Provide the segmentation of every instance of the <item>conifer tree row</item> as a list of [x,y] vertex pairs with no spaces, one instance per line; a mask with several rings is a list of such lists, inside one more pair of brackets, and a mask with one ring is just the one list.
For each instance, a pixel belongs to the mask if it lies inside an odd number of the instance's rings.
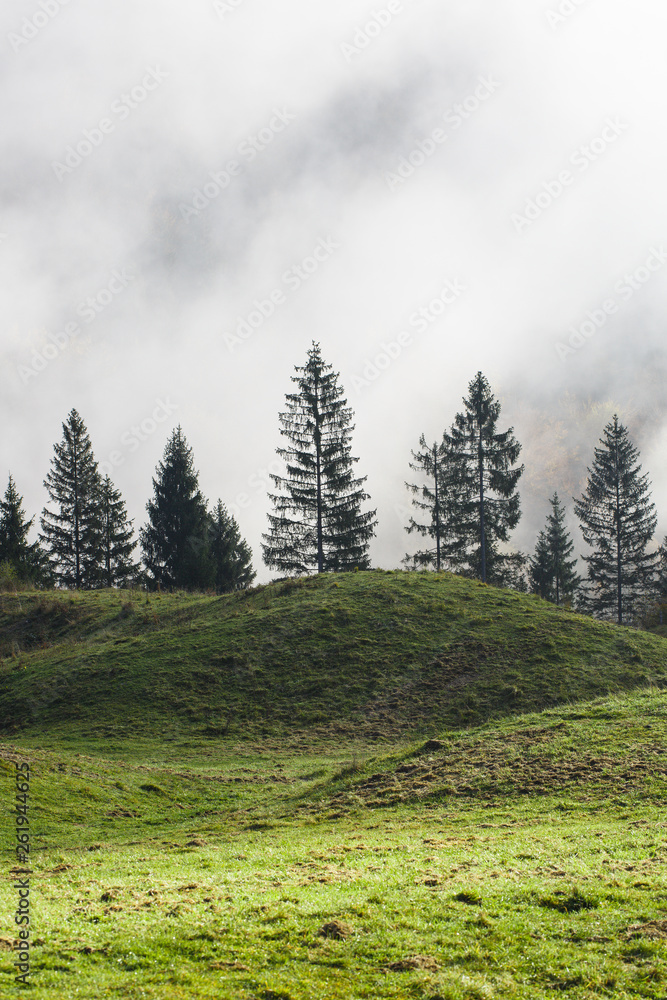
[[[323,361],[319,345],[313,342],[304,365],[295,368],[296,391],[286,395],[286,408],[279,416],[286,445],[276,450],[285,463],[285,474],[270,474],[279,492],[269,496],[274,508],[262,546],[266,565],[287,572],[306,573],[369,568],[368,548],[377,523],[375,511],[364,511],[366,478],[353,475],[357,458],[351,457],[352,414],[332,366]],[[423,481],[407,485],[415,508],[427,516],[419,520],[411,517],[406,527],[432,543],[403,562],[419,566],[443,567],[514,589],[526,589],[526,556],[502,549],[521,516],[518,483],[524,468],[517,465],[521,448],[512,429],[497,431],[501,407],[482,372],[477,373],[449,432],[429,445],[422,434],[409,466]],[[557,604],[577,598],[577,608],[624,624],[640,622],[648,602],[664,602],[667,591],[667,537],[658,553],[651,548],[657,520],[646,474],[642,476],[637,451],[616,414],[596,447],[586,491],[574,504],[590,553],[583,556],[589,570],[585,587],[577,574],[573,543],[565,526],[565,511],[557,493],[550,498],[551,510],[528,565],[530,589]],[[0,506],[0,562],[5,580],[19,579],[76,588],[123,586],[141,579],[142,571],[132,555],[136,545],[124,501],[108,476],[101,478],[86,427],[74,408],[67,417],[45,484],[51,503],[42,513],[39,543],[27,540],[35,518],[27,520],[12,475]],[[172,434],[153,481],[154,495],[147,505],[149,519],[140,534],[148,585],[168,589],[214,589],[221,593],[249,586],[254,578],[251,551],[220,498],[211,513],[199,487],[192,452],[179,426]]]
[[[0,562],[5,580],[28,580],[41,585],[55,584],[67,588],[122,587],[141,581],[142,570],[132,557],[137,544],[123,498],[108,476],[101,478],[88,433],[80,414],[73,408],[62,426],[63,438],[54,447],[52,466],[44,482],[53,507],[42,512],[40,543],[26,540],[34,519],[26,522],[21,499],[10,474],[4,500],[0,502]],[[201,589],[216,588],[220,593],[248,586],[254,578],[249,547],[241,537],[237,523],[220,501],[211,515],[199,488],[191,451],[179,426],[172,434],[154,480],[154,499],[148,503],[149,522],[140,532],[149,585],[167,588]]]

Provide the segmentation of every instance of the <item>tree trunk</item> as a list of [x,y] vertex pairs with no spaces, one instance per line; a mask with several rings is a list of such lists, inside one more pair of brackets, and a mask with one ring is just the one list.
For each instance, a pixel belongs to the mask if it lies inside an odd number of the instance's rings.
[[314,436],[316,451],[316,495],[317,517],[317,555],[318,573],[322,573],[324,569],[323,546],[322,507],[321,482],[321,443],[320,420],[317,391],[317,379],[315,385],[315,429]]
[[618,624],[622,626],[622,571],[621,548],[621,527],[620,494],[619,471],[618,444],[616,439],[615,448],[616,493],[616,519],[617,541],[616,545],[617,551],[617,610]]
[[75,568],[75,588],[80,590],[81,584],[80,557],[80,532],[79,517],[80,513],[79,504],[79,484],[76,442],[74,442],[74,523]]
[[483,456],[482,437],[481,414],[479,418],[480,422],[478,452],[479,474],[480,508],[480,532],[481,554],[481,566],[482,582],[486,582],[486,546],[485,531],[484,508],[484,475]]
[[439,503],[439,484],[437,458],[437,446],[434,445],[433,453],[434,467],[435,491],[436,530],[436,571],[440,572],[441,562],[441,529]]

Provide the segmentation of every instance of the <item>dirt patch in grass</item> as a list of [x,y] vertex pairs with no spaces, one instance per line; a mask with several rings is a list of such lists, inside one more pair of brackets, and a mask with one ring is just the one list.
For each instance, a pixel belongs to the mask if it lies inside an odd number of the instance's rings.
[[340,940],[344,940],[351,936],[354,932],[352,928],[344,922],[337,920],[333,920],[323,925],[318,932],[318,936],[330,939]]
[[440,964],[433,958],[429,956],[417,955],[393,962],[387,966],[388,970],[394,972],[404,972],[418,970],[425,970],[435,972],[440,969]]
[[623,932],[623,936],[628,940],[644,937],[650,939],[667,939],[667,919],[655,920],[642,924],[631,925]]
[[550,897],[545,897],[539,900],[539,905],[545,908],[552,909],[565,913],[579,912],[583,910],[588,910],[597,908],[599,904],[598,900],[584,894],[579,888],[574,888],[571,892],[557,891]]

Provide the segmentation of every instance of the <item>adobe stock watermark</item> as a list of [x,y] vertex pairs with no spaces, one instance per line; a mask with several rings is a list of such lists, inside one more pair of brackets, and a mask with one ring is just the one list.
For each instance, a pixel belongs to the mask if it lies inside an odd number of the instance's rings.
[[564,23],[581,7],[589,0],[560,0],[559,4],[546,12],[546,18],[549,25],[553,28],[557,28]]
[[616,281],[613,287],[616,297],[608,297],[596,308],[587,311],[585,318],[581,323],[570,326],[567,343],[559,342],[554,346],[558,357],[562,362],[578,350],[601,329],[605,326],[609,318],[618,312],[621,305],[627,302],[650,281],[654,274],[667,263],[667,251],[662,246],[650,248],[650,253],[642,264]]
[[126,120],[134,110],[140,106],[170,75],[159,68],[148,68],[140,83],[136,85],[128,92],[121,93],[117,99],[112,102],[109,114],[114,117],[105,116],[91,129],[83,129],[82,137],[73,145],[67,145],[62,162],[53,160],[51,165],[56,177],[60,182],[91,156],[95,149],[100,147],[107,136],[115,131],[118,124]]
[[36,37],[57,15],[63,6],[67,5],[71,0],[39,0],[39,9],[29,16],[23,18],[20,28],[15,32],[9,32],[7,36],[8,41],[14,53],[18,53],[21,49]]
[[[32,347],[30,364],[17,365],[17,372],[24,386],[46,368],[51,361],[58,357],[82,331],[82,323],[71,321],[55,332],[46,334],[49,342],[40,351]],[[91,324],[137,276],[128,268],[112,270],[105,285],[79,303],[76,308],[76,313],[83,321],[84,326]]]
[[388,342],[381,342],[379,352],[371,358],[366,358],[361,374],[353,374],[350,381],[358,394],[376,381],[405,351],[414,344],[414,333],[423,334],[446,313],[468,288],[458,279],[445,281],[439,293],[426,304],[420,307],[411,314],[408,320],[408,329],[402,330],[395,339]]
[[526,202],[523,213],[514,213],[510,218],[517,234],[521,235],[557,201],[575,181],[577,177],[583,174],[604,155],[607,151],[630,126],[617,117],[607,119],[601,133],[588,143],[577,148],[569,157],[568,162],[576,170],[562,169],[555,178],[545,181],[537,194]]
[[233,502],[227,506],[229,513],[238,521],[239,515],[250,507],[259,496],[267,492],[272,486],[271,476],[284,474],[284,469],[280,461],[274,458],[269,462],[267,467],[259,469],[249,477],[245,489],[236,494]]
[[[387,172],[385,178],[391,192],[397,190],[423,166],[449,138],[449,133],[445,128],[437,126],[406,155],[401,157],[394,171]],[[500,87],[500,83],[490,77],[480,77],[476,89],[460,102],[447,109],[441,119],[451,132],[458,130]]]
[[373,10],[370,19],[363,24],[357,26],[352,41],[341,43],[340,50],[346,62],[350,64],[354,57],[365,51],[371,44],[394,20],[400,14],[404,12],[402,0],[390,0],[386,7],[379,10]]
[[15,881],[13,887],[18,892],[14,920],[17,930],[16,959],[14,963],[16,970],[15,981],[28,986],[31,970],[30,966],[31,930],[30,895],[31,856],[30,799],[30,765],[26,762],[15,761],[15,800],[14,813],[16,844],[15,851],[18,863],[21,867],[20,873],[27,877]]
[[330,236],[320,239],[311,254],[307,256],[284,272],[281,277],[281,284],[270,291],[265,298],[256,298],[252,304],[253,308],[244,316],[237,316],[234,331],[223,331],[223,340],[231,354],[262,327],[267,320],[272,317],[277,308],[285,304],[288,299],[288,293],[283,289],[287,288],[289,292],[297,292],[341,246]]
[[199,188],[195,189],[190,203],[179,203],[179,209],[182,219],[188,223],[193,216],[197,218],[204,209],[231,185],[233,178],[240,176],[243,172],[245,164],[251,163],[256,157],[270,146],[278,135],[284,131],[296,119],[296,115],[290,113],[285,109],[275,108],[268,124],[255,133],[247,136],[238,146],[236,150],[238,159],[230,159],[221,170],[209,172],[209,179]]
[[241,7],[246,0],[214,0],[213,5],[214,9],[222,21],[228,14],[233,13],[240,7]]
[[111,451],[105,460],[98,463],[98,467],[102,475],[107,475],[111,476],[115,469],[124,464],[128,454],[135,454],[140,448],[142,443],[152,436],[164,422],[178,410],[179,406],[168,399],[157,398],[152,413],[137,423],[131,426],[120,435],[119,447]]

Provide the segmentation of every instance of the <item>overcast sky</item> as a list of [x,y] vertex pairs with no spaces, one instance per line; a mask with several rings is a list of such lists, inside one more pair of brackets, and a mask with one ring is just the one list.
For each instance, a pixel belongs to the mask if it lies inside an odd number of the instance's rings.
[[664,320],[667,291],[667,62],[664,57],[667,13],[663,0],[392,0],[373,3],[246,0],[96,0],[4,0],[0,14],[3,155],[0,159],[2,489],[11,470],[30,516],[48,503],[42,484],[68,412],[75,406],[88,427],[96,457],[121,490],[137,527],[143,523],[156,463],[174,426],[180,423],[193,450],[203,492],[232,508],[254,553],[259,582],[272,576],[261,563],[260,536],[267,526],[267,472],[280,442],[278,414],[312,340],[335,368],[355,413],[354,453],[380,521],[371,552],[374,565],[395,568],[413,541],[406,534],[410,450],[449,427],[474,374],[482,369],[502,403],[500,430],[512,424],[523,447],[523,519],[514,536],[517,548],[532,549],[552,492],[579,496],[601,429],[615,411],[630,429],[654,487],[661,537],[667,530],[667,401]]

